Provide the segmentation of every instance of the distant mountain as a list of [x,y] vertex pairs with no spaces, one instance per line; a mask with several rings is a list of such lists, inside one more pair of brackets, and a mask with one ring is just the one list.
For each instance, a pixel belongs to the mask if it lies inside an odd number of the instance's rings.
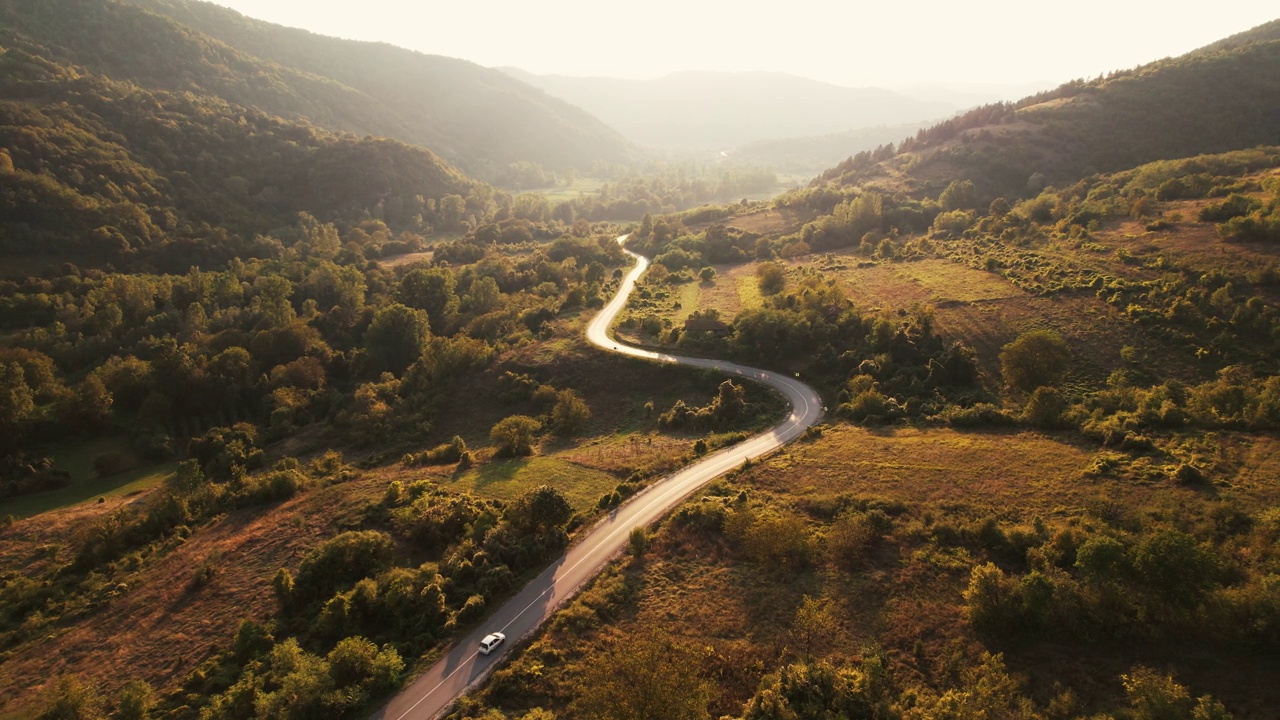
[[492,179],[513,162],[536,162],[551,170],[625,161],[634,151],[620,135],[581,110],[501,73],[466,61],[423,54],[386,45],[336,39],[254,20],[221,6],[186,0],[8,0],[0,5],[0,45],[33,49],[61,63],[78,65],[100,75],[158,90],[206,94],[289,119],[304,119],[331,130],[387,137],[427,147],[475,176]]
[[638,144],[665,149],[723,150],[759,140],[832,134],[859,128],[933,120],[951,114],[960,108],[947,103],[918,101],[892,91],[872,88],[848,88],[781,73],[745,73],[683,72],[652,80],[537,75],[505,67],[504,72],[589,111]]
[[1076,81],[1017,102],[984,106],[921,131],[898,149],[897,157],[881,162],[865,153],[828,170],[819,181],[837,180],[844,184],[871,182],[920,195],[935,195],[952,180],[971,180],[982,198],[1015,197],[1037,193],[1042,186],[1069,184],[1094,173],[1116,171],[1163,159],[1173,159],[1280,143],[1280,24],[1278,20],[1179,57],[1163,60],[1088,82]]

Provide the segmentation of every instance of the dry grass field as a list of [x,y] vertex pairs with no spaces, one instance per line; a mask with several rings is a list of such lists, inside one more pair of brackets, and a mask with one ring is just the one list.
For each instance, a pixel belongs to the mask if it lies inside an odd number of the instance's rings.
[[[490,426],[511,413],[540,414],[543,410],[527,402],[505,405],[497,400],[493,376],[472,380],[443,392],[434,428],[417,446],[355,450],[347,458],[363,467],[353,480],[306,491],[285,503],[227,512],[146,554],[136,553],[117,563],[113,575],[95,575],[85,582],[84,610],[65,621],[41,624],[38,635],[0,654],[0,719],[27,717],[41,690],[62,674],[76,673],[108,694],[133,677],[148,681],[160,692],[171,692],[204,661],[229,647],[241,619],[270,620],[276,609],[270,581],[279,567],[295,569],[306,551],[341,531],[362,527],[370,507],[380,503],[389,482],[431,481],[443,489],[507,501],[544,483],[563,491],[575,510],[588,518],[598,511],[596,501],[637,472],[648,478],[688,463],[696,435],[658,432],[657,416],[679,399],[698,406],[710,402],[721,379],[715,375],[626,359],[588,347],[578,338],[584,315],[564,318],[548,339],[508,352],[501,367],[578,390],[592,409],[592,419],[582,435],[566,439],[546,434],[532,459],[494,459],[488,436]],[[73,558],[80,539],[100,520],[128,504],[146,502],[153,481],[145,488],[104,493],[106,499],[60,509],[34,508],[33,515],[0,529],[0,582],[16,576],[44,577]],[[402,452],[420,452],[456,435],[462,435],[476,455],[476,466],[460,473],[453,466],[409,467],[399,462]],[[749,397],[764,408],[762,416],[745,421],[752,427],[768,424],[781,413],[781,401],[753,388]],[[323,433],[303,433],[308,437],[289,452],[310,453],[326,448]],[[216,568],[206,583],[192,580],[205,567]],[[406,559],[414,556],[411,548],[401,548]],[[273,448],[273,458],[286,449]]]
[[1009,669],[1041,707],[1071,689],[1071,718],[1115,707],[1122,695],[1118,677],[1140,661],[1173,673],[1197,694],[1210,693],[1228,705],[1238,720],[1269,718],[1280,701],[1280,689],[1271,680],[1280,667],[1275,659],[1200,648],[1098,644],[1081,646],[1043,641],[991,646],[969,625],[962,596],[971,569],[983,559],[966,549],[934,541],[943,527],[959,530],[994,519],[1003,527],[1094,528],[1103,524],[1101,512],[1140,517],[1176,511],[1205,516],[1226,502],[1251,511],[1280,505],[1280,440],[1267,436],[1219,437],[1223,471],[1211,492],[1128,476],[1095,477],[1085,471],[1105,450],[1058,436],[1016,431],[971,433],[910,428],[876,431],[845,426],[826,429],[820,439],[795,445],[722,484],[721,495],[746,490],[750,502],[803,516],[815,533],[822,534],[824,509],[851,500],[889,509],[894,527],[857,571],[847,573],[818,558],[807,569],[791,572],[755,564],[721,534],[694,531],[669,520],[641,559],[624,558],[592,585],[500,673],[479,699],[454,716],[479,717],[487,704],[515,716],[532,707],[564,708],[570,704],[591,661],[610,647],[662,631],[702,650],[705,673],[715,684],[710,716],[738,715],[764,675],[804,655],[792,624],[805,595],[829,602],[828,631],[810,651],[837,664],[856,661],[873,647],[887,654],[897,683],[943,689],[955,682],[954,665],[987,650],[1002,652]]
[[[270,580],[278,567],[296,567],[304,552],[343,527],[345,518],[382,493],[386,483],[372,475],[353,482],[321,489],[273,507],[238,511],[216,518],[184,539],[176,537],[153,557],[137,559],[138,569],[122,574],[94,598],[100,605],[68,624],[48,626],[43,636],[7,651],[0,667],[0,716],[24,717],[29,704],[43,688],[63,674],[74,673],[110,692],[132,678],[141,678],[161,690],[172,690],[205,659],[227,648],[242,619],[266,620],[276,611]],[[41,515],[18,523],[4,534],[0,571],[35,575],[54,553],[61,553],[63,562],[72,553],[70,540],[122,500]],[[205,563],[217,568],[211,580],[198,585],[192,580]]]

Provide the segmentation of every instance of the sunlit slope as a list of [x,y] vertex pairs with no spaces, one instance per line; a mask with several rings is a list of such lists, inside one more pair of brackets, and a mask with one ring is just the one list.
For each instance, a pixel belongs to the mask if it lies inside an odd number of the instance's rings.
[[1279,20],[1192,53],[1086,82],[1078,81],[1010,105],[990,105],[922,131],[899,147],[898,156],[882,164],[852,159],[825,173],[823,179],[839,179],[844,185],[873,180],[895,188],[934,195],[953,179],[972,179],[983,197],[1032,195],[1046,185],[1064,184],[1094,173],[1122,170],[1153,161],[1280,143],[1280,24]]
[[291,119],[304,118],[327,129],[388,137],[428,147],[473,175],[488,176],[516,161],[536,162],[553,169],[622,160],[631,150],[620,136],[584,112],[498,72],[462,60],[421,54],[387,45],[340,40],[258,21],[213,4],[172,0],[17,0],[0,6],[0,45],[38,48],[54,59],[149,88],[210,94],[234,103]]

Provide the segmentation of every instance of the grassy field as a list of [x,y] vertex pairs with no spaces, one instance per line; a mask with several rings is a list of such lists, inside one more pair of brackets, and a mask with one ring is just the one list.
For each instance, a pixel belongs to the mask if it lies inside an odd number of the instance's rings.
[[101,439],[82,444],[54,454],[54,467],[71,473],[73,483],[59,489],[11,498],[0,502],[0,516],[11,515],[16,518],[24,518],[56,509],[93,501],[99,498],[113,498],[140,492],[158,485],[171,475],[176,467],[176,462],[141,467],[104,478],[97,477],[93,468],[93,460],[105,452],[128,452],[126,443],[120,439]]
[[533,191],[545,196],[553,204],[578,198],[582,194],[589,194],[598,192],[608,181],[601,179],[580,177],[575,179],[571,185],[563,186],[558,185],[553,188],[540,189]]
[[563,493],[575,510],[581,511],[592,508],[599,497],[613,488],[619,480],[606,472],[552,457],[532,457],[528,458],[497,460],[457,475],[441,487],[458,492],[471,492],[479,496],[511,501],[528,491],[542,485],[550,485]]
[[1133,519],[1174,512],[1209,515],[1223,502],[1252,512],[1280,504],[1280,440],[1265,436],[1234,436],[1215,443],[1223,462],[1214,493],[1126,475],[1098,478],[1085,472],[1104,450],[1068,437],[1025,432],[963,432],[909,428],[875,431],[844,426],[827,428],[820,440],[799,444],[731,479],[715,494],[728,496],[745,489],[750,503],[802,516],[821,538],[828,510],[855,501],[890,509],[894,526],[856,572],[839,569],[820,558],[799,572],[760,566],[719,533],[703,533],[668,521],[641,560],[620,560],[549,624],[476,699],[453,716],[479,717],[490,706],[514,716],[537,705],[558,710],[569,707],[591,662],[611,648],[661,631],[704,651],[703,667],[714,686],[710,716],[738,715],[765,675],[804,656],[793,622],[806,595],[824,601],[829,609],[824,634],[811,650],[814,656],[839,664],[856,662],[872,647],[886,654],[897,683],[942,691],[956,681],[956,665],[987,650],[1000,651],[1015,680],[1042,707],[1071,690],[1070,703],[1052,717],[1080,717],[1114,708],[1123,695],[1117,678],[1140,662],[1171,672],[1195,694],[1211,693],[1242,719],[1267,718],[1280,702],[1280,689],[1270,679],[1279,668],[1274,658],[1194,648],[1172,651],[1159,646],[1103,643],[1083,649],[1047,641],[991,647],[969,624],[962,599],[971,568],[985,560],[968,549],[935,541],[932,537],[994,519],[1005,527],[1096,528],[1101,507]]

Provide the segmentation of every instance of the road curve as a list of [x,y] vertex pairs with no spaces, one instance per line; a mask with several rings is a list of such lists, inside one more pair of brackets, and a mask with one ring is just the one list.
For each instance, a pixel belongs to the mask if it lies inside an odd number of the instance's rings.
[[[444,713],[467,689],[485,677],[520,639],[532,633],[623,548],[633,527],[652,525],[698,488],[718,476],[792,441],[821,418],[823,409],[820,397],[812,388],[786,375],[718,360],[682,357],[628,346],[612,340],[607,332],[650,261],[639,255],[626,250],[638,262],[624,278],[616,295],[587,327],[587,340],[601,348],[636,357],[719,370],[728,374],[761,382],[779,390],[787,397],[791,411],[786,419],[768,430],[731,447],[719,451],[650,486],[604,518],[514,597],[493,612],[483,625],[454,644],[447,654],[373,716],[378,720],[430,720]],[[478,642],[493,630],[504,632],[509,640],[488,656],[478,654]]]

